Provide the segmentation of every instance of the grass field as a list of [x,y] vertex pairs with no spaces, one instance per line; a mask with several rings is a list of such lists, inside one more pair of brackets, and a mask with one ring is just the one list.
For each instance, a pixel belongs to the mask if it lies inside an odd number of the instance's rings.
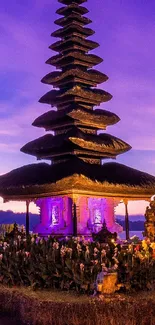
[[102,296],[95,298],[89,297],[85,295],[78,295],[71,293],[55,291],[33,291],[27,288],[12,288],[0,287],[0,310],[11,315],[15,315],[20,324],[35,325],[155,325],[155,292],[143,292],[136,294],[137,293],[130,295],[118,294]]

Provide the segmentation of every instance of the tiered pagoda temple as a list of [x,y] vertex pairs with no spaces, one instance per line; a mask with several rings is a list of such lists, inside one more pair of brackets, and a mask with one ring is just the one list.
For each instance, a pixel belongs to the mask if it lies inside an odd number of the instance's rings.
[[[121,201],[125,203],[126,219],[128,219],[127,200],[149,200],[155,192],[155,177],[129,167],[114,162],[106,163],[107,158],[115,159],[119,155],[131,149],[130,145],[118,138],[105,132],[106,128],[120,121],[119,117],[113,113],[105,110],[96,108],[101,104],[110,100],[112,95],[97,86],[109,79],[106,75],[100,72],[94,67],[102,62],[101,58],[90,52],[100,45],[88,38],[94,34],[93,30],[86,26],[92,22],[85,15],[89,11],[81,5],[88,0],[57,0],[64,5],[56,13],[63,16],[55,21],[59,28],[50,35],[60,39],[48,47],[57,54],[49,58],[46,63],[55,67],[55,71],[48,74],[42,79],[43,83],[53,86],[50,91],[40,98],[40,103],[46,103],[55,108],[40,116],[33,122],[33,126],[43,128],[49,133],[24,145],[20,151],[35,156],[39,160],[46,159],[50,161],[51,165],[43,163],[33,164],[16,169],[0,177],[0,195],[6,200],[25,200],[27,204],[27,217],[29,202],[34,201],[40,208],[40,223],[35,230],[39,234],[73,235],[86,235],[91,236],[92,232],[98,232],[102,227],[104,220],[110,231],[120,232],[122,227],[115,223],[114,208]],[[28,227],[28,216],[27,218],[27,229]],[[127,228],[127,237],[129,236]]]

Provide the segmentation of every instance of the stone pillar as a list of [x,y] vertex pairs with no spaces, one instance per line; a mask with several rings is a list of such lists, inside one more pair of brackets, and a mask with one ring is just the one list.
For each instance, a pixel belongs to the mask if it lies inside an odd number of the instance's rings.
[[76,237],[77,237],[77,208],[76,203],[74,200],[72,203],[72,217],[73,231],[73,236]]
[[52,199],[50,198],[42,198],[44,199],[40,199],[36,201],[36,205],[40,208],[41,222],[42,225],[45,226],[49,226],[51,223],[51,213]]
[[51,212],[52,202],[52,198],[42,198],[37,200],[36,199],[35,203],[40,209],[40,224],[37,225],[34,230],[35,233],[38,233],[43,235],[51,233],[49,231],[49,227],[51,223]]
[[111,199],[106,199],[106,203],[104,213],[104,217],[106,224],[106,225],[109,231],[112,227],[113,227],[115,222],[114,207],[114,199],[112,198],[113,199],[109,198]]
[[27,200],[26,203],[26,236],[29,236],[29,207],[30,201]]
[[109,231],[113,233],[116,232],[118,233],[123,231],[123,230],[122,226],[117,223],[116,224],[115,217],[115,207],[119,204],[120,200],[119,199],[111,198],[107,198],[105,199],[106,201],[104,213],[104,217],[106,224],[107,227]]
[[71,235],[73,234],[73,230],[72,215],[72,199],[69,197],[65,196],[64,198],[63,196],[63,219],[65,223],[65,226],[64,233],[66,236]]
[[79,236],[86,235],[90,235],[91,233],[89,228],[88,227],[89,215],[88,200],[90,200],[86,197],[81,196],[77,198],[76,202],[77,220],[77,233]]
[[128,207],[128,200],[124,200],[125,208],[125,226],[126,236],[126,240],[129,240],[130,239],[129,230],[129,222]]

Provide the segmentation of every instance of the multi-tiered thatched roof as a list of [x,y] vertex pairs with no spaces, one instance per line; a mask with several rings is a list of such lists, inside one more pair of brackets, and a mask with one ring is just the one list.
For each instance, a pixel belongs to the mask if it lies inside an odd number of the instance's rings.
[[51,166],[45,163],[41,163],[24,166],[14,170],[0,177],[0,181],[1,191],[5,199],[15,200],[18,199],[22,200],[38,198],[38,197],[59,196],[69,195],[71,198],[74,194],[101,197],[113,197],[133,199],[149,199],[155,192],[155,177],[148,174],[115,162],[110,163],[106,163],[102,166],[100,165],[90,164],[86,163],[80,159],[75,157],[73,160],[63,162]]
[[[46,62],[53,65],[57,64],[58,71],[51,72],[42,79],[43,83],[54,86],[53,89],[40,98],[40,102],[49,104],[57,107],[57,111],[50,111],[37,118],[32,124],[38,127],[43,127],[49,131],[55,131],[55,135],[49,134],[28,143],[21,150],[26,153],[34,155],[40,159],[50,159],[54,163],[69,160],[75,156],[89,163],[100,164],[102,158],[116,158],[117,155],[123,153],[131,148],[127,143],[109,134],[102,133],[97,136],[97,130],[105,129],[109,125],[117,123],[119,119],[115,114],[102,110],[94,110],[94,106],[98,106],[103,102],[109,101],[112,97],[109,93],[101,89],[95,88],[100,84],[106,81],[108,77],[97,70],[92,69],[92,67],[103,60],[87,52],[99,46],[96,42],[86,39],[90,36],[94,34],[94,31],[85,27],[91,21],[82,15],[89,13],[87,9],[81,6],[79,1],[68,1],[67,5],[57,10],[57,14],[65,16],[55,22],[62,27],[53,32],[51,36],[62,39],[48,47],[60,54],[51,58]],[[66,4],[66,1],[61,3]]]

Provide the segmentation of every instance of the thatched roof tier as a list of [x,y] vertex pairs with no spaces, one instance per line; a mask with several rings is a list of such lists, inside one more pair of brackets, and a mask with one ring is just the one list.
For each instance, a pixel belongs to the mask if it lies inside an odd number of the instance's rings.
[[74,69],[73,68],[65,71],[63,72],[59,71],[55,71],[48,74],[44,77],[41,81],[46,84],[50,84],[54,86],[52,87],[61,87],[61,89],[64,85],[66,87],[67,84],[77,84],[77,83],[95,87],[99,84],[108,80],[108,77],[104,74],[98,71],[93,69],[86,71],[83,70],[78,67]]
[[76,36],[80,37],[85,38],[94,34],[94,32],[93,30],[89,28],[85,28],[80,26],[77,24],[74,23],[67,26],[68,27],[61,28],[55,31],[50,35],[53,37],[57,37],[64,38],[68,37],[72,35],[72,36]]
[[28,165],[14,170],[0,177],[0,194],[4,199],[15,200],[36,199],[41,197],[58,196],[67,195],[71,197],[78,195],[98,197],[117,197],[121,199],[125,198],[132,199],[150,199],[151,196],[155,194],[155,177],[148,174],[126,166],[118,163],[107,163],[103,165],[91,165],[84,162],[77,158],[55,165],[50,166],[50,165],[43,163]]
[[98,84],[90,80],[80,78],[80,77],[73,76],[69,76],[62,79],[60,78],[58,81],[54,82],[51,83],[49,77],[47,81],[46,77],[48,76],[46,76],[40,81],[46,84],[50,84],[54,87],[52,88],[58,88],[63,89],[69,87],[71,88],[77,85],[77,86],[81,86],[86,87],[84,86],[92,87],[96,87],[97,85]]
[[60,41],[57,41],[48,47],[54,51],[61,53],[68,52],[72,50],[78,50],[85,53],[98,47],[100,45],[96,42],[94,42],[89,40],[83,39],[79,37],[71,36],[70,38],[64,39]]
[[86,109],[77,105],[78,106],[75,105],[68,108],[69,109],[64,109],[59,111],[55,111],[51,110],[38,117],[33,123],[32,125],[38,127],[42,127],[46,129],[47,130],[58,130],[66,127],[67,126],[79,125],[80,126],[87,126],[92,127],[96,129],[106,129],[106,126],[115,124],[120,121],[120,118],[115,114],[108,111],[99,109],[93,110]]
[[76,86],[72,88],[65,91],[55,90],[50,91],[40,98],[39,102],[49,104],[53,106],[55,105],[57,106],[60,104],[64,105],[66,103],[72,103],[74,104],[76,102],[83,103],[95,105],[100,105],[100,103],[108,101],[112,98],[112,95],[107,92],[103,90],[95,89],[82,88],[78,86]]
[[57,25],[64,27],[73,23],[77,23],[81,26],[84,26],[93,22],[88,18],[83,16],[81,16],[75,13],[70,14],[69,16],[57,19],[54,23]]
[[61,145],[62,146],[56,147],[52,150],[47,150],[43,152],[39,152],[35,153],[31,151],[27,152],[38,159],[36,160],[47,160],[52,161],[52,164],[56,164],[64,162],[73,158],[71,157],[77,157],[82,160],[87,162],[90,164],[95,164],[93,163],[100,165],[102,159],[116,159],[116,155],[113,153],[112,155],[110,152],[106,152],[102,153],[97,151],[89,150],[88,152],[87,148],[83,148],[73,144],[74,143],[68,142],[66,142]]
[[48,134],[44,136],[32,141],[28,143],[23,147],[21,149],[22,152],[36,156],[39,158],[52,157],[61,153],[76,154],[73,152],[77,149],[84,149],[86,154],[91,156],[90,152],[96,152],[101,157],[109,156],[116,157],[116,155],[120,154],[127,151],[131,149],[129,145],[123,141],[109,134],[103,133],[98,135],[86,133],[82,132],[79,128],[73,126],[68,132],[53,136],[52,134]]
[[95,55],[91,54],[84,54],[77,51],[76,53],[76,51],[74,52],[65,53],[65,55],[60,54],[52,57],[46,61],[46,64],[49,64],[54,66],[57,68],[68,68],[68,70],[70,66],[75,66],[79,65],[79,66],[91,68],[96,65],[97,65],[103,61],[104,60]]
[[57,1],[63,4],[68,5],[69,5],[73,3],[76,3],[80,5],[81,4],[85,2],[87,2],[87,0],[59,0]]
[[77,106],[83,107],[84,109],[93,110],[93,104],[89,102],[90,103],[82,102],[83,101],[79,102],[81,101],[78,102],[75,98],[75,101],[74,102],[58,103],[57,106],[58,111],[64,109],[68,109],[72,106],[76,105]]
[[72,3],[64,7],[60,8],[56,11],[57,14],[62,15],[67,17],[69,15],[73,13],[81,15],[87,14],[89,11],[89,10],[82,6],[80,6],[77,4],[73,2]]

